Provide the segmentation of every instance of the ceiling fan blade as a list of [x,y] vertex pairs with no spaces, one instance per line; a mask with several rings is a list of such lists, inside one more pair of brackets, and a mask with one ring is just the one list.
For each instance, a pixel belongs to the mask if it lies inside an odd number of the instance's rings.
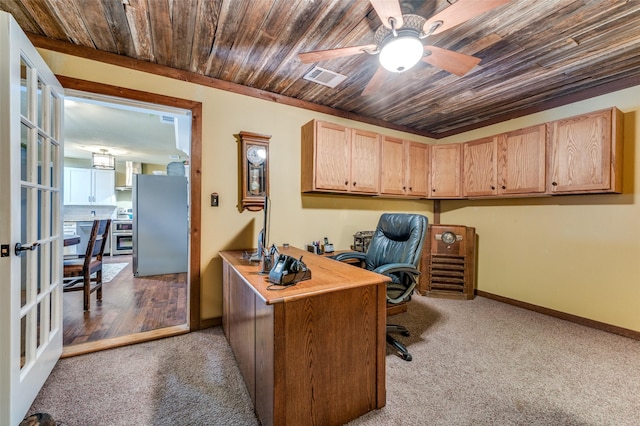
[[480,58],[433,46],[425,46],[425,51],[431,51],[431,55],[425,56],[421,60],[425,62],[449,72],[458,76],[463,76],[477,65],[481,60]]
[[395,28],[399,28],[403,26],[403,18],[399,0],[369,0],[375,10],[380,19],[385,27],[392,29],[392,27],[389,21],[389,18],[394,18],[396,21]]
[[[437,34],[471,19],[485,12],[497,7],[510,1],[511,0],[458,0],[457,2],[431,17],[426,21],[423,27],[423,31],[428,34]],[[440,26],[435,29],[432,33],[428,33],[434,23],[442,22]]]
[[324,60],[354,55],[363,53],[367,50],[374,50],[378,47],[374,44],[368,45],[354,46],[325,50],[321,50],[301,53],[297,54],[302,63],[312,63]]
[[375,73],[361,94],[361,96],[365,96],[373,94],[379,90],[385,82],[386,76],[386,70],[380,66]]

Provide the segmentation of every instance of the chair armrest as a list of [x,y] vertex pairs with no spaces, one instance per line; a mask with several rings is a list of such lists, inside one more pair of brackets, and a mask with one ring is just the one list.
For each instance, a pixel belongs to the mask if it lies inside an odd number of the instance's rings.
[[330,257],[332,259],[340,261],[344,261],[354,259],[356,259],[362,262],[366,259],[366,253],[353,251],[354,252],[348,252],[340,253]]
[[374,272],[386,275],[393,273],[406,273],[410,274],[414,277],[420,275],[420,271],[411,264],[405,263],[394,263],[382,265],[372,271]]
[[[417,278],[420,274],[420,271],[413,266],[413,264],[401,263],[395,263],[378,266],[373,272],[389,276],[399,277],[401,282],[395,282],[395,280],[387,284],[387,293],[386,297],[388,302],[392,304],[397,304],[406,301],[408,297],[412,294],[417,284]],[[409,278],[410,282],[402,284],[402,276]]]

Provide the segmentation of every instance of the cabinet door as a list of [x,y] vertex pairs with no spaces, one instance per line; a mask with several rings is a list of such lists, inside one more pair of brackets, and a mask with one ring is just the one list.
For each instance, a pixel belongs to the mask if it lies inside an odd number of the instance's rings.
[[350,131],[345,127],[323,122],[316,122],[315,157],[315,189],[319,189],[345,191],[349,190],[349,153]]
[[115,204],[115,170],[99,170],[93,169],[93,204],[102,205],[110,205]]
[[463,196],[468,197],[496,195],[497,191],[496,185],[497,175],[496,161],[497,141],[497,137],[489,137],[465,143],[463,146]]
[[64,167],[64,185],[63,189],[64,193],[64,205],[86,205],[92,203],[92,169],[80,168]]
[[381,180],[380,191],[382,194],[395,195],[404,195],[406,191],[405,172],[407,168],[405,164],[406,151],[405,150],[405,143],[403,140],[384,136],[381,143]]
[[461,161],[462,153],[461,144],[448,144],[444,145],[435,145],[431,146],[431,165],[430,169],[431,173],[431,191],[430,198],[461,198]]
[[407,151],[406,149],[407,157],[406,163],[408,164],[407,175],[407,195],[425,197],[428,195],[429,149],[429,145],[420,143],[411,142],[407,142]]
[[606,190],[610,189],[611,145],[611,110],[607,110],[555,121],[550,124],[550,147],[551,153],[550,176],[548,188],[549,192],[556,193]]
[[351,140],[351,175],[350,192],[371,193],[379,193],[380,143],[380,138],[378,134],[360,130],[352,129]]
[[498,137],[498,194],[526,194],[545,193],[546,187],[546,125],[542,124],[504,134]]

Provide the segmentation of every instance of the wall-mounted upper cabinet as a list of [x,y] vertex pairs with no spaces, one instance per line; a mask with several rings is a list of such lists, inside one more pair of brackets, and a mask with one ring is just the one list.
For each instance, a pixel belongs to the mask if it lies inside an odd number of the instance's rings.
[[463,197],[470,197],[489,196],[497,194],[497,169],[496,165],[497,161],[497,137],[491,137],[469,142],[463,144]]
[[542,124],[498,135],[497,140],[497,156],[498,161],[497,176],[498,182],[497,191],[498,195],[528,195],[543,194],[546,189],[546,151],[547,129],[546,125]]
[[313,120],[303,126],[301,132],[302,145],[301,150],[302,163],[301,180],[301,187],[303,192],[341,192],[369,194],[377,194],[379,190],[380,146],[380,136],[376,133],[359,130],[317,120]]
[[610,109],[598,111],[549,123],[549,151],[548,166],[550,171],[547,189],[551,194],[596,193],[608,192],[621,193],[622,187],[623,113],[614,107]]
[[405,141],[408,162],[407,179],[407,196],[427,197],[429,194],[429,188],[428,184],[429,180],[430,145],[422,143],[413,142],[409,141]]
[[115,196],[115,171],[85,168],[64,167],[64,205],[114,205],[116,201]]
[[614,107],[609,109],[533,126],[464,143],[428,145],[314,120],[302,126],[302,192],[331,192],[436,199],[455,199],[493,197],[530,197],[560,194],[617,193],[622,192],[623,113]]
[[436,199],[457,198],[462,198],[462,181],[461,176],[462,170],[461,166],[462,160],[462,144],[447,144],[443,145],[431,145],[430,180],[430,198]]
[[463,147],[463,196],[468,198],[491,196],[518,196],[539,195],[544,193],[546,189],[545,173],[546,165],[545,149],[546,145],[546,125],[543,124],[465,143]]
[[381,176],[380,191],[381,195],[396,195],[412,197],[427,197],[428,191],[429,145],[391,137],[383,136],[381,154]]
[[351,142],[350,169],[349,192],[376,194],[379,192],[380,150],[380,135],[374,133],[356,129],[351,129]]

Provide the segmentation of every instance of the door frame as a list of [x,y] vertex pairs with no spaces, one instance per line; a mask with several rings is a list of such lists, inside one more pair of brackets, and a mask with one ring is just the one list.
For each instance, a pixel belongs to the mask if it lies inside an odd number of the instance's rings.
[[63,88],[161,105],[181,109],[190,110],[192,115],[189,184],[190,182],[190,247],[189,272],[188,276],[189,314],[188,327],[179,326],[139,333],[121,338],[107,339],[107,342],[103,341],[71,346],[63,348],[62,358],[105,349],[153,340],[201,329],[201,209],[202,205],[201,198],[202,128],[202,102],[195,101],[99,83],[64,76],[56,75]]

